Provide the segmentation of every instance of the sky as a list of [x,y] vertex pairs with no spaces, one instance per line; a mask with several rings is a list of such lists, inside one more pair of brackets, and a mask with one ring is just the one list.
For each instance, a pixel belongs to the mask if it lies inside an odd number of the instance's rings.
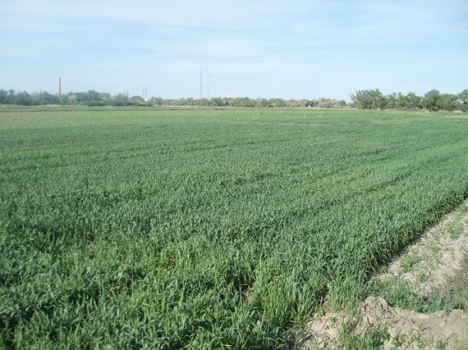
[[46,91],[57,94],[59,76],[62,80],[62,93],[93,90],[115,94],[128,91],[130,95],[142,95],[145,85],[148,97],[177,98],[200,97],[200,75],[203,80],[203,98],[207,93],[206,81],[209,80],[208,97],[233,97],[303,99],[333,98],[349,101],[349,94],[359,90],[379,88],[385,95],[394,92],[423,94],[433,89],[446,93],[458,93],[468,88],[468,0],[422,1],[374,1],[230,0],[169,1],[129,0],[0,0],[0,89],[33,92]]

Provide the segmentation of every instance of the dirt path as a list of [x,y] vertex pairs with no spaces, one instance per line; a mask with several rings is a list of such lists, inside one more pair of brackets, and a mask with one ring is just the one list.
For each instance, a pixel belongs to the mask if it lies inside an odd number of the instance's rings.
[[430,292],[451,284],[464,265],[465,260],[468,254],[468,200],[453,212],[449,214],[437,225],[427,231],[402,254],[389,264],[389,271],[380,277],[383,279],[396,277],[408,281],[414,290],[425,296]]
[[468,342],[468,320],[462,310],[453,310],[448,315],[441,311],[431,314],[424,314],[397,308],[391,308],[383,298],[368,297],[360,308],[358,317],[351,317],[343,313],[329,313],[321,317],[317,317],[308,323],[305,331],[308,335],[303,338],[301,345],[302,349],[331,348],[336,348],[340,346],[340,329],[345,324],[350,324],[357,334],[362,334],[368,329],[374,327],[389,337],[384,342],[384,349],[394,349],[398,348],[411,349],[435,349],[443,344],[451,348],[465,349]]
[[[383,298],[368,297],[353,316],[343,312],[335,313],[330,312],[323,315],[317,315],[306,325],[300,345],[302,349],[337,348],[342,346],[341,341],[343,326],[347,325],[359,336],[363,336],[371,329],[386,337],[382,347],[386,349],[436,349],[440,348],[457,349],[468,349],[468,316],[462,310],[442,311],[430,314],[423,314],[403,309],[391,307]],[[468,200],[450,214],[446,215],[440,223],[423,234],[390,263],[385,273],[376,277],[383,281],[407,281],[413,291],[424,297],[430,293],[457,283],[457,276],[468,273]]]

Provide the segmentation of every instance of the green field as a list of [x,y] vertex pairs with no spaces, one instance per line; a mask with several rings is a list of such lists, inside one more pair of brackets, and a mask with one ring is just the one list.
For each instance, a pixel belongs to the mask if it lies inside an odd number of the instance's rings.
[[345,111],[285,109],[126,109],[41,107],[17,109],[0,106],[0,348],[111,348],[115,349],[160,348],[280,348],[296,328],[302,326],[326,299],[331,308],[345,307],[361,297],[365,280],[381,263],[468,195],[468,119],[465,114],[370,111]]

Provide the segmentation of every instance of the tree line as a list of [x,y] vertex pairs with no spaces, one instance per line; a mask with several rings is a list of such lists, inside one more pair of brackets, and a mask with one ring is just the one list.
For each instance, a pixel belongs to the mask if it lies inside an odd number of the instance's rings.
[[352,107],[362,109],[426,109],[430,111],[437,111],[442,110],[451,111],[458,110],[468,112],[468,89],[463,90],[459,95],[449,94],[442,94],[436,90],[431,90],[423,96],[419,96],[411,92],[406,95],[399,93],[384,95],[378,89],[372,90],[360,90],[350,96],[352,103],[347,103],[346,101],[326,98],[315,99],[301,99],[301,100],[274,98],[269,99],[263,98],[252,99],[247,97],[239,97],[235,98],[225,97],[202,98],[198,99],[192,98],[164,99],[160,97],[152,97],[148,99],[144,99],[140,96],[129,97],[125,92],[113,96],[108,93],[91,90],[84,92],[71,92],[60,95],[52,95],[45,91],[30,94],[24,91],[0,90],[0,104],[21,105],[26,106],[56,104],[63,105],[108,106],[169,106],[230,107],[257,108],[305,108],[309,107],[322,108],[341,108]]
[[443,94],[436,90],[432,90],[428,92],[423,96],[418,96],[412,92],[405,95],[401,93],[393,93],[388,95],[384,95],[377,89],[373,90],[360,90],[353,94],[349,95],[355,107],[361,109],[425,109],[431,111],[451,111],[458,110],[468,112],[468,90],[466,89],[458,94]]
[[200,98],[202,99],[190,98],[166,99],[159,97],[152,97],[146,100],[139,96],[135,96],[129,97],[127,93],[122,93],[112,96],[109,93],[99,92],[92,90],[85,92],[70,92],[66,94],[58,95],[52,95],[45,91],[38,93],[16,92],[13,90],[0,90],[0,104],[11,104],[28,106],[53,104],[68,105],[109,106],[179,106],[183,107],[188,106],[213,107],[243,107],[247,108],[288,107],[292,108],[301,107],[341,108],[347,106],[346,100],[339,101],[334,99],[322,98],[315,100],[302,99],[300,100],[286,100],[279,98],[266,99],[266,98],[251,99],[247,97],[240,97],[234,98],[226,97]]

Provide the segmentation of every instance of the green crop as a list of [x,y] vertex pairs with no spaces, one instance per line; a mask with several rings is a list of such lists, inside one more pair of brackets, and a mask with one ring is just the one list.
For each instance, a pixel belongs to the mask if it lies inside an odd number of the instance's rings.
[[446,118],[445,114],[389,113],[378,111],[148,109],[31,108],[13,109],[0,108],[0,348],[172,348],[279,348],[290,338],[293,327],[300,327],[326,299],[332,308],[347,307],[362,296],[366,277],[399,249],[468,195],[468,118]]

